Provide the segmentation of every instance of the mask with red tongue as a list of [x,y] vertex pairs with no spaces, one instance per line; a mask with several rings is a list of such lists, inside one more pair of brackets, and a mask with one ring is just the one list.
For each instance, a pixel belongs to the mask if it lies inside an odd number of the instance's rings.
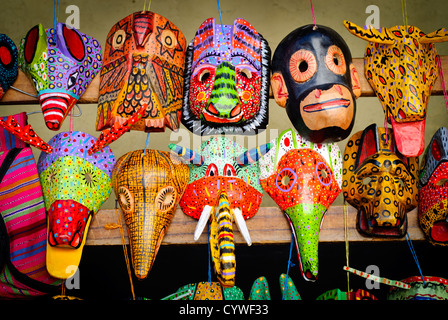
[[48,216],[47,255],[47,269],[52,276],[63,279],[70,278],[74,266],[78,267],[90,224],[101,205],[108,199],[111,192],[111,173],[115,163],[115,158],[109,147],[105,147],[100,150],[89,155],[87,150],[92,147],[96,139],[88,134],[80,131],[62,132],[53,137],[48,143],[54,151],[50,154],[42,151],[38,161],[38,170]]
[[392,124],[393,131],[398,151],[406,157],[418,157],[424,150],[424,133],[426,117],[426,111],[432,87],[438,75],[438,64],[435,43],[448,40],[448,32],[444,27],[425,35],[418,27],[411,26],[398,26],[378,29],[360,27],[349,21],[344,21],[344,25],[350,33],[368,42],[365,52],[364,60],[365,76],[379,99],[388,122]]
[[19,48],[19,65],[22,70],[33,82],[37,91],[45,122],[49,130],[59,130],[65,118],[75,104],[85,91],[102,66],[102,52],[100,43],[95,39],[74,29],[62,23],[58,23],[55,28],[44,29],[41,24],[34,26],[21,41]]

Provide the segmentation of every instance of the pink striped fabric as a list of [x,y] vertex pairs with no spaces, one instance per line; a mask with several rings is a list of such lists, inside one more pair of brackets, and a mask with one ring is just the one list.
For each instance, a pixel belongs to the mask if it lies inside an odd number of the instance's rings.
[[[50,276],[46,269],[46,215],[42,191],[36,165],[31,148],[27,147],[20,151],[8,169],[0,184],[0,206],[1,216],[9,238],[9,255],[10,265],[6,264],[0,274],[0,297],[7,298],[25,298],[47,294],[40,289],[44,288],[57,287],[61,281]],[[23,281],[16,278],[13,268],[31,280]],[[4,162],[8,152],[0,152],[0,164]],[[40,285],[34,286],[37,282]]]

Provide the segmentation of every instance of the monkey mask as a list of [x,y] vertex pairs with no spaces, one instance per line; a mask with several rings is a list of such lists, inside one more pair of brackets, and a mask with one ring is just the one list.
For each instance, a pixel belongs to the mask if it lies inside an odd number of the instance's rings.
[[348,137],[353,127],[356,110],[356,98],[360,96],[361,91],[358,73],[353,65],[350,50],[341,36],[330,28],[323,26],[305,25],[293,31],[283,39],[275,50],[272,62],[272,68],[271,85],[274,97],[278,105],[286,108],[287,115],[295,128],[303,137],[315,143],[340,141]]

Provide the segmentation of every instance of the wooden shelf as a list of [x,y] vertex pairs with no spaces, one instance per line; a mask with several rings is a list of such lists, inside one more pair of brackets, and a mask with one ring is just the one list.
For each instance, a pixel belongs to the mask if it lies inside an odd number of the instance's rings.
[[[286,218],[279,208],[273,207],[261,207],[256,215],[246,221],[253,245],[266,244],[286,244],[291,242],[291,230]],[[204,244],[208,243],[206,230],[196,242],[192,237],[198,220],[192,218],[183,213],[181,209],[177,209],[173,219],[163,240],[162,245],[181,245]],[[118,223],[116,210],[99,210],[91,224],[87,239],[86,245],[122,245],[122,242],[119,229],[107,229],[104,227],[108,224]],[[319,242],[344,242],[344,206],[331,206],[327,212],[320,232]],[[390,238],[392,239],[364,237],[356,230],[356,220],[357,210],[350,206],[347,206],[348,212],[348,238],[350,242],[395,241],[402,241],[406,238]],[[417,208],[407,214],[408,222],[408,231],[410,238],[414,241],[420,241],[425,240],[424,235],[419,226],[417,220]],[[241,244],[245,245],[245,241],[234,224],[234,240],[236,244]],[[122,218],[126,244],[128,242],[126,227]]]
[[[38,99],[19,92],[13,89],[9,89],[0,101],[0,104],[34,104],[38,103]],[[97,74],[85,92],[80,98],[78,102],[82,104],[97,104],[98,100],[99,74]],[[375,96],[374,92],[364,75],[364,62],[363,58],[354,58],[353,62],[357,70],[360,77],[362,96]],[[20,69],[18,77],[13,85],[16,88],[28,93],[36,95],[36,91],[32,83]],[[432,95],[442,95],[443,93],[440,77],[438,77],[432,89]],[[442,68],[444,70],[448,70],[448,56],[441,56]],[[445,77],[445,87],[448,87],[448,73]]]

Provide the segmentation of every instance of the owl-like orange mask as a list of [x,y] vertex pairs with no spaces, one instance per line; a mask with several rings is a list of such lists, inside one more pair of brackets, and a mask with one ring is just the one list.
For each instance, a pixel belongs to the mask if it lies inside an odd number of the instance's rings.
[[173,23],[161,15],[148,11],[134,13],[122,19],[112,27],[107,37],[104,53],[104,63],[100,75],[100,82],[96,126],[97,131],[112,127],[115,123],[122,124],[143,106],[147,104],[146,111],[142,118],[132,126],[132,130],[151,131],[164,131],[165,126],[176,132],[179,127],[182,103],[184,76],[184,65],[186,42],[184,35]]

